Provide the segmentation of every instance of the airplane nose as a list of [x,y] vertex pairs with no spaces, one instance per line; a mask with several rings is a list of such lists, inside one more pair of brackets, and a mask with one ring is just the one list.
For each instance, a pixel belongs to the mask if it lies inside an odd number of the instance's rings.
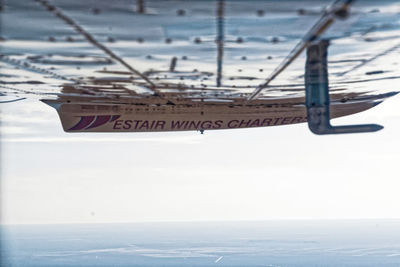
[[57,111],[60,108],[61,104],[60,102],[53,100],[40,99],[40,101],[56,109]]

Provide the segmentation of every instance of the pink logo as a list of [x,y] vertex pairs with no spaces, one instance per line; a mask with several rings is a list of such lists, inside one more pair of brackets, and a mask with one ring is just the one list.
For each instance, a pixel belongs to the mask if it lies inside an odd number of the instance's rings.
[[95,128],[103,125],[109,122],[112,122],[116,120],[121,116],[119,115],[100,115],[96,116],[81,116],[80,120],[76,125],[69,129],[67,130],[85,130]]

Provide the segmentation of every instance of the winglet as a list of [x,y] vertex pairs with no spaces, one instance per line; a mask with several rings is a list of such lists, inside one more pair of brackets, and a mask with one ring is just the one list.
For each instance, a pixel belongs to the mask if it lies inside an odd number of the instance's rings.
[[327,64],[327,51],[329,44],[329,40],[321,40],[310,45],[307,49],[307,58],[305,70],[305,83],[306,97],[307,117],[309,129],[315,134],[319,135],[330,134],[357,133],[368,132],[375,132],[383,129],[383,126],[375,124],[354,125],[340,126],[332,126],[330,123],[330,115],[329,111],[330,107],[329,86]]

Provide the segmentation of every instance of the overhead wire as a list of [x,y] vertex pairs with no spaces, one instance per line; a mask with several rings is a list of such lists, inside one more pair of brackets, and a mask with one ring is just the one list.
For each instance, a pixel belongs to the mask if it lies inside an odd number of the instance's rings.
[[104,45],[99,42],[88,32],[81,26],[65,14],[58,8],[56,6],[49,3],[45,0],[34,0],[39,3],[43,6],[49,11],[69,25],[77,32],[80,34],[90,43],[101,50],[110,57],[118,62],[126,68],[131,72],[135,74],[145,81],[150,87],[151,91],[157,92],[156,85],[151,81],[142,73],[135,69],[124,60]]
[[340,5],[342,6],[336,7],[341,0],[335,0],[328,7],[320,18],[313,26],[304,36],[301,40],[290,52],[278,66],[269,76],[264,83],[258,86],[251,94],[247,99],[248,102],[256,98],[261,91],[269,86],[270,82],[273,80],[289,66],[309,45],[328,29],[330,25],[334,22],[336,16],[342,16],[344,15],[338,12],[346,12],[354,0],[347,0]]
[[381,52],[366,60],[363,60],[363,61],[352,68],[346,71],[335,74],[338,76],[343,76],[373,61],[394,51],[400,48],[400,43],[397,44]]

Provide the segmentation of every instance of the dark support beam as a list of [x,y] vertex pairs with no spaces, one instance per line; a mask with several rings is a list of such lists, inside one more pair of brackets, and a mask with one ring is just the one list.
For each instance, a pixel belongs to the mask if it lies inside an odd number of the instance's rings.
[[172,72],[176,71],[175,70],[175,69],[177,62],[177,57],[174,57],[171,59],[169,71]]
[[142,14],[146,13],[145,12],[145,5],[144,0],[137,0],[137,13]]
[[306,97],[307,117],[309,129],[314,133],[319,135],[330,134],[356,133],[367,132],[373,132],[383,129],[381,125],[373,124],[338,126],[332,126],[330,123],[330,104],[329,87],[327,63],[327,50],[330,42],[326,40],[321,40],[310,45],[307,49],[307,58],[305,70],[305,83]]
[[217,46],[217,79],[216,84],[217,82],[217,88],[221,86],[222,73],[224,42],[224,0],[218,0],[217,15],[217,40],[216,38]]

